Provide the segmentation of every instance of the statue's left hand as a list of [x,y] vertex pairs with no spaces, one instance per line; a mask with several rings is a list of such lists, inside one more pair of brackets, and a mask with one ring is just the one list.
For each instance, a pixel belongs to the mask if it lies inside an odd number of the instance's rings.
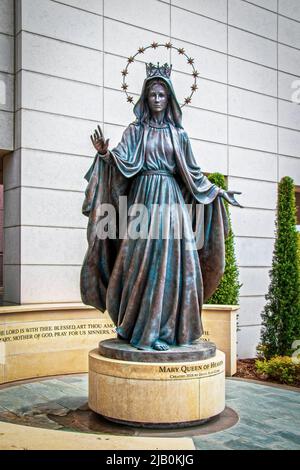
[[238,201],[236,200],[234,195],[237,194],[242,194],[242,193],[238,191],[228,190],[229,191],[224,191],[220,193],[220,196],[224,198],[228,203],[234,206],[241,207],[242,207]]

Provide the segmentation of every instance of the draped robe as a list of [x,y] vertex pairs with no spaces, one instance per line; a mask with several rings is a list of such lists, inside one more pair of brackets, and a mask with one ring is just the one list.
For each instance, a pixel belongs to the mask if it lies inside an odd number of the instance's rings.
[[[119,214],[119,196],[129,196],[134,178],[141,173],[145,160],[145,150],[150,127],[138,121],[129,125],[125,130],[121,141],[117,147],[104,156],[97,154],[91,167],[85,177],[88,182],[83,207],[83,212],[88,218],[88,227],[87,231],[88,245],[81,272],[81,289],[82,301],[86,304],[93,306],[101,311],[105,311],[107,307],[107,292],[117,258],[120,253],[124,240],[118,238],[114,239],[109,238],[101,239],[97,237],[97,225],[100,219],[99,210],[101,204],[112,204],[118,216],[124,217],[124,214]],[[198,204],[204,205],[204,216],[199,223],[193,210],[191,223],[197,233],[204,232],[204,239],[202,245],[197,251],[202,276],[198,279],[199,287],[199,317],[201,313],[202,303],[211,296],[216,289],[224,272],[225,256],[225,238],[228,233],[228,223],[226,211],[222,199],[218,197],[219,188],[211,183],[201,171],[195,160],[187,133],[180,127],[168,122],[170,131],[176,167],[176,179],[185,202],[194,206]],[[191,329],[182,335],[183,341],[176,340],[179,336],[175,330],[173,335],[174,343],[184,344],[200,337],[203,331],[200,317],[200,324],[195,327],[195,322],[185,325],[185,329]],[[120,335],[129,341],[132,339],[128,329],[128,314],[126,335],[120,327],[122,320],[117,308],[108,311]],[[132,317],[132,331],[137,320],[138,312]],[[155,339],[149,330],[151,341],[158,340],[160,335]],[[120,290],[120,285],[115,285],[116,292]],[[145,336],[145,332],[140,331],[139,336]],[[177,324],[172,324],[175,329]]]

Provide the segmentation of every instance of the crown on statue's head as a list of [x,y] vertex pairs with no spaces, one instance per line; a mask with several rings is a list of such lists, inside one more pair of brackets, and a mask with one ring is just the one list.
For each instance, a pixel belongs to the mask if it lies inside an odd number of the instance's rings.
[[147,78],[153,77],[157,77],[161,76],[162,77],[169,78],[171,73],[172,67],[173,66],[166,63],[161,66],[160,65],[158,61],[157,65],[155,65],[151,63],[146,64],[146,74]]

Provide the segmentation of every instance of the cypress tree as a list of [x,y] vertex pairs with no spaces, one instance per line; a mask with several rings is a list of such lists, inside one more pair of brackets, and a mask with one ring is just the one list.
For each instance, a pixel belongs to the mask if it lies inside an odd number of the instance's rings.
[[274,247],[272,265],[270,273],[270,283],[267,295],[265,297],[267,301],[262,314],[262,321],[261,344],[258,348],[267,360],[276,355],[284,356],[292,354],[291,346],[294,340],[300,339],[300,276],[298,252],[298,239],[296,227],[296,211],[294,183],[291,177],[285,177],[279,182],[276,221],[275,242]]
[[[228,203],[224,201],[229,222],[229,233],[225,243],[225,270],[221,281],[217,289],[207,302],[209,304],[234,305],[238,304],[239,300],[239,290],[241,286],[239,283],[239,273],[235,256],[234,239],[234,235],[232,231],[230,216],[228,207]],[[219,173],[212,173],[207,177],[210,181],[225,190],[227,189],[226,181],[223,175]]]

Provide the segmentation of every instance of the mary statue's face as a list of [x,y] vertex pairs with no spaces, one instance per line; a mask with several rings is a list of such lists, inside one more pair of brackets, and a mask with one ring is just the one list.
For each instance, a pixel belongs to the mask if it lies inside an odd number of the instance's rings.
[[151,113],[158,113],[163,112],[167,108],[168,100],[168,95],[166,90],[164,86],[158,83],[151,85],[148,95],[148,103]]

